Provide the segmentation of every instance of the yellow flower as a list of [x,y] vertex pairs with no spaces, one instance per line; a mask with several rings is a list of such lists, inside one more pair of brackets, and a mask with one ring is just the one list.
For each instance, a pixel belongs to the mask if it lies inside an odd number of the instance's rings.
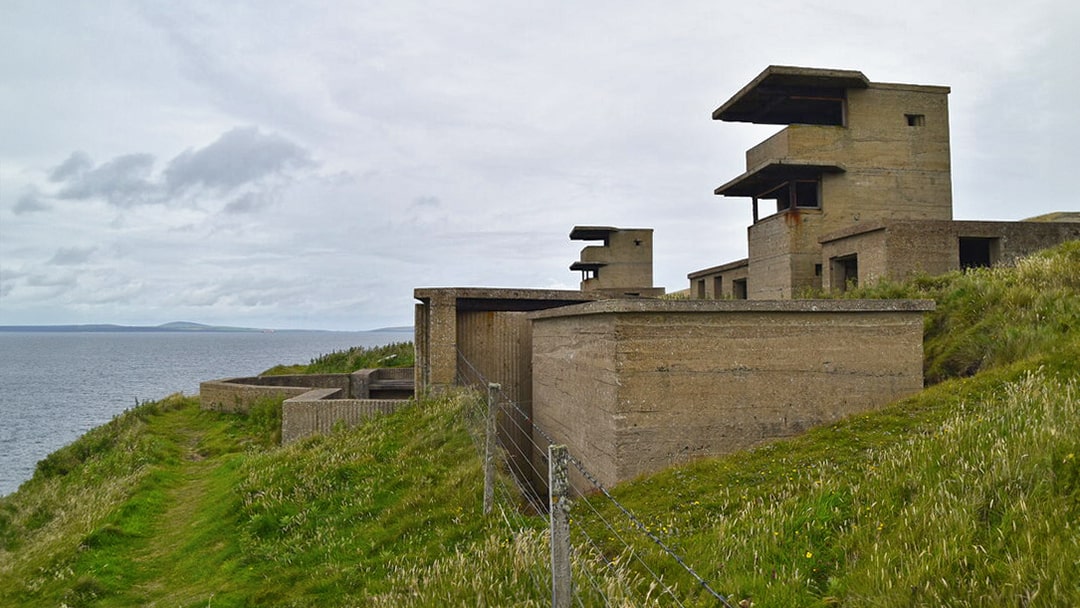
[[808,558],[808,559],[813,557],[813,553],[809,551],[807,551],[806,554],[806,558]]

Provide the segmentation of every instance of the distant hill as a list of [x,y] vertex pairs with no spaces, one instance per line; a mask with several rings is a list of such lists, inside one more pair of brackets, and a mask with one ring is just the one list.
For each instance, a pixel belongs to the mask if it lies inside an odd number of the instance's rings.
[[[81,324],[59,325],[0,325],[0,332],[51,332],[55,333],[66,332],[113,332],[191,332],[214,333],[249,333],[272,332],[311,331],[331,331],[329,330],[282,330],[225,326],[217,326],[185,321],[176,321],[154,326],[133,326],[113,324]],[[413,326],[396,326],[363,331],[363,333],[413,333]]]
[[0,326],[0,332],[257,332],[268,331],[263,329],[220,326],[214,326],[190,322],[182,322],[167,323],[155,326],[132,326],[112,324],[45,325]]

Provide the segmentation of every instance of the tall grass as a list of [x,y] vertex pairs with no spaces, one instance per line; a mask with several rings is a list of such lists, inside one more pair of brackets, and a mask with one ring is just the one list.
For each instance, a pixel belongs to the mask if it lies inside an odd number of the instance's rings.
[[814,294],[827,297],[860,298],[910,298],[935,300],[938,308],[926,316],[925,339],[925,376],[928,383],[939,382],[947,378],[973,375],[980,370],[1017,361],[1073,343],[1080,339],[1080,241],[1072,241],[1019,260],[1012,266],[972,269],[934,277],[922,276],[906,282],[880,281],[869,286],[854,288],[842,294]]
[[401,342],[372,347],[359,346],[318,356],[305,365],[278,365],[263,373],[264,375],[339,373],[349,373],[362,369],[408,367],[413,367],[415,360],[415,353],[412,342]]

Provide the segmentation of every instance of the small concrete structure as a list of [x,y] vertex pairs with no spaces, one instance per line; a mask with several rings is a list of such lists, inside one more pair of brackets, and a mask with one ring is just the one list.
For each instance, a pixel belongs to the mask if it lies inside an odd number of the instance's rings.
[[604,245],[594,245],[583,248],[580,255],[580,260],[571,265],[570,270],[582,272],[581,291],[601,293],[608,297],[656,297],[664,294],[664,289],[653,287],[653,268],[652,229],[630,229],[594,226],[577,226],[570,233],[570,240],[593,241],[602,241]]
[[376,414],[393,412],[412,401],[414,368],[379,368],[361,370],[348,374],[310,374],[276,375],[213,380],[200,383],[200,405],[202,409],[245,414],[256,401],[268,398],[283,398],[282,413],[282,445],[315,434],[328,432],[338,425],[354,426]]
[[734,452],[777,438],[788,437],[848,415],[876,408],[921,389],[923,313],[933,308],[933,302],[866,300],[732,301],[607,300],[533,313],[533,414],[537,425],[569,449],[606,486],[692,459]]
[[[712,113],[714,119],[788,126],[747,152],[745,172],[714,190],[717,195],[752,199],[752,224],[748,229],[748,257],[744,260],[689,273],[691,295],[697,298],[787,299],[806,289],[844,289],[849,283],[884,277],[903,279],[918,271],[936,274],[967,267],[1005,263],[1017,257],[1076,237],[1080,230],[1075,214],[1043,219],[1072,222],[1070,227],[1048,228],[1040,222],[953,222],[948,105],[949,87],[871,82],[859,71],[780,66],[770,66]],[[763,200],[775,206],[775,214],[759,208]]]

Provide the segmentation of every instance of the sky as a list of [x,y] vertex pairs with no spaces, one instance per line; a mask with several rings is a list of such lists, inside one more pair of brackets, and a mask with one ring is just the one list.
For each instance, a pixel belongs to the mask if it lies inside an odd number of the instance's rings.
[[568,270],[585,244],[567,238],[575,224],[654,228],[654,282],[672,292],[687,287],[687,273],[745,257],[750,201],[717,197],[712,190],[744,171],[744,152],[779,128],[713,121],[710,113],[770,64],[861,70],[871,80],[949,86],[955,218],[1014,220],[1060,210],[1080,210],[1075,181],[1080,135],[1080,4],[1072,0],[996,1],[759,0],[753,3],[695,0],[516,3],[503,0],[417,1],[4,1],[0,7],[0,298],[0,325],[108,323],[151,325],[180,320],[251,327],[356,330],[412,324],[415,287],[483,286],[576,289],[581,276]]

